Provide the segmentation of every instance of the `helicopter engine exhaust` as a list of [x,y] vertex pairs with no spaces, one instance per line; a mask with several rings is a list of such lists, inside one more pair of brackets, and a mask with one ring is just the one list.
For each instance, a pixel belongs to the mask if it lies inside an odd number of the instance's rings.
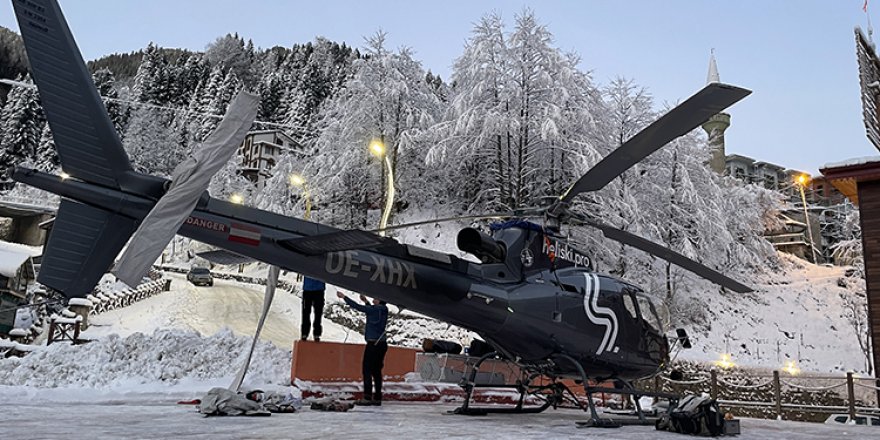
[[473,228],[465,228],[458,233],[457,240],[458,249],[472,254],[479,258],[483,263],[500,263],[504,262],[506,254],[506,249],[504,245],[491,237]]

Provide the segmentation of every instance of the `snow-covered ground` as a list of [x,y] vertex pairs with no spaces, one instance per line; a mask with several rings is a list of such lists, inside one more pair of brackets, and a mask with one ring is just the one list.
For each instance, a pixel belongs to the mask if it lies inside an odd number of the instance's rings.
[[710,330],[702,334],[691,331],[694,348],[683,352],[680,358],[707,361],[716,361],[721,353],[730,353],[737,364],[779,370],[787,360],[795,360],[802,370],[841,374],[849,370],[865,372],[864,356],[859,346],[855,330],[845,315],[844,297],[854,296],[854,288],[864,289],[864,280],[845,276],[845,268],[817,266],[784,254],[780,254],[786,266],[785,271],[752,286],[757,290],[750,294],[713,295],[711,299],[702,298],[709,306],[706,310]]
[[[195,286],[188,282],[185,276],[168,272],[166,276],[172,279],[171,290],[151,297],[127,307],[114,310],[95,316],[91,321],[93,325],[83,334],[88,337],[96,338],[112,334],[127,336],[137,332],[152,333],[154,329],[175,329],[192,330],[207,336],[214,334],[223,328],[228,328],[238,335],[253,336],[262,308],[264,287],[216,278],[212,287]],[[301,311],[301,297],[278,288],[261,334],[261,339],[274,343],[277,347],[290,351],[293,341],[300,338]],[[358,335],[351,334],[347,329],[325,319],[323,323],[323,338],[336,341],[358,339]],[[335,289],[331,288],[326,291],[326,301],[336,301]]]
[[[377,438],[400,437],[431,438],[577,438],[632,439],[677,438],[681,435],[658,432],[651,427],[627,427],[616,430],[576,429],[574,422],[585,418],[582,412],[563,410],[534,415],[469,418],[439,415],[454,406],[438,404],[388,404],[380,408],[358,408],[347,414],[306,411],[263,418],[203,418],[190,406],[178,406],[174,402],[200,397],[213,386],[228,386],[242,362],[242,355],[256,326],[263,300],[263,286],[218,279],[213,287],[194,287],[181,275],[169,273],[173,288],[130,306],[93,316],[92,327],[83,334],[98,340],[82,346],[52,345],[22,358],[0,359],[0,410],[10,423],[3,427],[3,438],[164,438],[181,435],[190,438]],[[862,358],[853,329],[844,315],[841,295],[851,294],[856,282],[845,277],[843,269],[817,266],[784,257],[786,271],[755,285],[757,292],[746,295],[711,295],[702,332],[691,331],[695,348],[682,354],[681,358],[710,361],[729,351],[738,364],[778,369],[780,360],[798,359],[802,369],[824,372],[862,369]],[[290,346],[300,335],[301,302],[298,295],[278,289],[244,387],[283,391],[289,384]],[[880,438],[880,428],[743,419],[743,439]],[[403,232],[400,240],[462,255],[452,248],[454,240],[448,240],[461,225],[429,226]],[[325,319],[323,340],[359,342],[360,335]],[[252,264],[246,268],[246,275],[263,276],[265,267]],[[336,302],[336,287],[327,286],[326,303]],[[283,277],[292,282],[294,273]]]
[[[211,439],[265,438],[270,439],[378,439],[397,438],[420,439],[536,439],[591,438],[607,440],[623,439],[634,440],[690,438],[680,434],[657,431],[651,426],[628,426],[617,429],[577,428],[575,422],[585,420],[585,413],[573,410],[551,410],[542,414],[510,415],[493,415],[482,417],[448,416],[442,414],[455,406],[446,404],[387,403],[381,407],[356,408],[345,413],[311,411],[307,409],[291,414],[275,414],[270,417],[202,417],[193,407],[152,400],[103,401],[74,403],[22,401],[18,399],[0,403],[0,410],[4,415],[3,438],[30,439],[56,438],[75,439],[115,438],[164,439],[168,438]],[[746,440],[757,439],[778,440],[801,439],[825,440],[829,438],[858,439],[880,438],[880,427],[813,424],[783,421],[744,419],[740,422],[743,434],[736,438]]]

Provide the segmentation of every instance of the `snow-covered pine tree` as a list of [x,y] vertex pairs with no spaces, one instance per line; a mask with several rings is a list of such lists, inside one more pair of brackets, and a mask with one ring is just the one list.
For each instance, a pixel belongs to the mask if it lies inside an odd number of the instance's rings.
[[130,115],[130,109],[118,99],[119,97],[118,92],[115,87],[115,78],[113,74],[110,70],[105,68],[97,71],[93,74],[93,80],[100,96],[102,96],[103,101],[108,114],[117,132],[121,138]]
[[138,171],[165,176],[169,176],[178,163],[184,158],[187,152],[181,148],[173,124],[173,112],[152,107],[142,106],[134,109],[126,131],[123,144],[134,167]]
[[[646,89],[635,84],[634,80],[618,77],[601,90],[605,105],[597,122],[601,125],[599,145],[608,152],[618,147],[656,119],[657,115],[653,108],[653,99]],[[609,185],[609,192],[614,194],[611,198],[600,195],[590,194],[582,196],[586,201],[589,210],[602,216],[605,221],[628,232],[632,224],[644,224],[643,213],[639,208],[633,191],[637,189],[635,180],[642,178],[642,165],[637,164]],[[645,258],[644,254],[628,252],[628,248],[622,244],[612,244],[607,252],[615,257],[611,264],[610,272],[621,277],[627,276],[628,269],[632,266],[644,269],[644,261],[636,261]]]
[[[259,208],[287,216],[301,217],[304,213],[306,192],[308,192],[313,208],[317,208],[316,204],[323,200],[322,194],[316,194],[311,187],[311,174],[304,172],[309,163],[310,158],[305,158],[301,155],[292,153],[284,150],[278,161],[271,169],[272,176],[265,181],[265,185],[254,196],[254,205]],[[290,181],[291,175],[299,175],[305,179],[305,188],[298,188]],[[320,210],[314,209],[313,214],[312,220],[321,222]]]
[[[373,139],[383,143],[395,175],[399,203],[417,202],[413,192],[426,189],[421,179],[424,161],[421,145],[422,136],[427,128],[434,124],[441,112],[441,103],[424,80],[425,73],[419,62],[413,59],[411,51],[403,49],[396,53],[388,51],[385,46],[385,34],[380,32],[367,40],[368,57],[355,61],[353,77],[346,83],[345,92],[337,95],[326,106],[323,115],[321,136],[316,140],[317,154],[314,160],[314,194],[338,194],[347,196],[348,209],[355,211],[368,208],[363,203],[370,192],[377,192],[382,197],[368,201],[372,206],[380,207],[385,196],[384,171],[382,161],[371,157],[367,148]],[[357,214],[356,221],[366,217]]]
[[842,219],[840,219],[835,239],[838,241],[832,245],[832,256],[836,264],[852,266],[856,271],[856,276],[860,277],[864,277],[864,257],[862,247],[862,242],[859,210],[854,208],[850,201],[846,200],[845,205],[843,210],[845,213]]
[[500,16],[485,16],[474,30],[463,55],[456,61],[452,79],[451,110],[438,135],[441,141],[431,152],[430,159],[443,161],[456,168],[456,176],[449,180],[464,188],[466,206],[484,209],[509,209],[534,204],[542,197],[561,194],[573,179],[571,161],[577,156],[595,156],[591,138],[593,130],[591,110],[602,104],[588,77],[576,70],[577,58],[563,53],[552,46],[552,37],[529,10],[517,17],[514,31],[506,37]]
[[443,122],[434,128],[438,142],[429,152],[429,163],[448,167],[447,189],[456,188],[460,198],[451,201],[461,210],[489,210],[507,208],[511,197],[506,191],[508,157],[506,151],[510,123],[508,119],[509,102],[506,85],[510,74],[509,61],[502,19],[497,15],[486,15],[476,24],[462,56],[456,60],[451,80],[455,85],[449,100],[451,105]]
[[[12,166],[35,160],[36,150],[43,125],[45,121],[38,100],[38,94],[36,88],[30,87],[13,87],[8,96],[7,101],[0,112],[0,145],[4,146],[0,154],[0,184],[7,188],[12,186],[11,177],[8,173]],[[30,83],[30,77],[17,80]]]
[[218,38],[212,43],[208,45],[205,55],[210,64],[216,67],[220,67],[224,72],[232,72],[236,78],[243,82],[246,86],[251,87],[255,85],[257,80],[252,72],[252,68],[255,58],[255,51],[252,41],[245,42],[237,33],[226,35]]
[[256,206],[255,189],[251,181],[241,175],[240,171],[244,158],[239,155],[234,155],[230,160],[212,179],[208,189],[209,193],[214,197],[224,200],[229,200],[233,193],[242,197],[246,205],[252,206]]
[[35,168],[38,170],[51,173],[56,171],[60,165],[60,159],[58,155],[54,140],[49,124],[45,124],[42,131],[36,153],[35,164]]
[[160,50],[154,43],[150,42],[145,50],[133,82],[131,96],[135,101],[140,102],[156,104],[163,104],[163,99],[167,99],[166,93],[162,91],[163,82],[168,75],[164,71],[168,64],[162,55]]
[[206,88],[203,89],[201,103],[207,102],[207,104],[199,107],[199,124],[197,129],[193,131],[198,141],[204,140],[216,127],[219,123],[233,97],[244,86],[231,71],[224,76],[222,81],[217,84],[216,80],[218,77],[213,73]]
[[257,117],[257,121],[273,122],[284,98],[284,86],[283,77],[280,72],[275,71],[267,74],[262,80],[259,85],[258,92],[261,98],[260,102],[260,106]]

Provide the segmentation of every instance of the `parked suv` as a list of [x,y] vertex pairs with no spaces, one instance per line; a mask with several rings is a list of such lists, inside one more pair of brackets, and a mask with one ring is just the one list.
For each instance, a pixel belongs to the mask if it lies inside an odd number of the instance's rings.
[[851,419],[848,414],[833,414],[827,418],[825,422],[827,424],[850,424],[863,425],[880,426],[880,416],[874,415],[856,414],[854,419]]
[[205,268],[191,268],[187,275],[187,280],[196,285],[200,285],[213,286],[213,277],[209,269]]

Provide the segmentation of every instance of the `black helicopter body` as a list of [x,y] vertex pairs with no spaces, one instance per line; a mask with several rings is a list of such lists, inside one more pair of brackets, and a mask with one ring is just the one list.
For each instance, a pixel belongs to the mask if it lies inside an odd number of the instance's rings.
[[[479,258],[480,263],[406,244],[365,231],[339,229],[219,200],[204,193],[180,228],[178,234],[279,267],[313,277],[470,330],[485,338],[500,354],[528,369],[564,376],[614,377],[628,380],[654,374],[668,359],[669,347],[651,303],[636,285],[595,272],[590,259],[556,235],[553,223],[576,217],[565,208],[577,194],[598,189],[665,143],[689,131],[750,92],[731,86],[716,83],[706,88],[644,130],[600,162],[553,205],[541,212],[548,227],[520,220],[501,225],[490,236],[469,227],[458,233],[458,248]],[[39,282],[69,297],[87,296],[145,217],[166,193],[168,181],[133,171],[55,0],[13,0],[34,76],[67,178],[17,166],[13,179],[63,197],[44,255]],[[592,219],[578,219],[614,239],[664,258],[729,288],[744,292],[748,288],[679,254]]]

